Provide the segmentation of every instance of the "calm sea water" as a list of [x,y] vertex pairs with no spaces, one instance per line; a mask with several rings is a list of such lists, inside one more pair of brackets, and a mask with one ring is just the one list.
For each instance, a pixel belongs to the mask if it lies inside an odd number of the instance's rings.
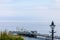
[[[47,40],[44,38],[36,38],[24,37],[24,40]],[[56,40],[60,40],[60,39],[53,39]]]
[[[49,25],[51,24],[47,23],[35,22],[0,22],[0,31],[3,30],[7,29],[5,30],[10,31],[14,31],[22,29],[22,28],[26,30],[30,31],[34,30],[32,31],[37,31],[38,33],[45,34],[50,34],[49,31],[51,31],[50,26]],[[56,34],[54,34],[60,36],[60,30],[59,32],[60,26],[57,25],[55,28]],[[25,40],[45,40],[43,39],[39,39],[33,38],[25,37]]]
[[[49,25],[52,23],[50,23],[38,22],[0,22],[0,31],[3,30],[7,29],[5,30],[11,31],[23,29],[30,31],[33,31],[31,30],[36,31],[42,34],[51,34],[48,32],[52,30],[51,29]],[[57,32],[54,34],[60,36],[60,30],[59,32],[60,26],[56,24],[55,31]]]
[[24,37],[25,40],[44,40],[46,39],[36,38]]

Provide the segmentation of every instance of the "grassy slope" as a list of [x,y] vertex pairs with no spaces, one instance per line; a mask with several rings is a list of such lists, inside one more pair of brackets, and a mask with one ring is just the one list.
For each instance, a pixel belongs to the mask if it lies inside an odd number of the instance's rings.
[[8,34],[4,32],[2,33],[0,33],[0,40],[24,40],[22,37],[17,35],[15,36],[11,34]]

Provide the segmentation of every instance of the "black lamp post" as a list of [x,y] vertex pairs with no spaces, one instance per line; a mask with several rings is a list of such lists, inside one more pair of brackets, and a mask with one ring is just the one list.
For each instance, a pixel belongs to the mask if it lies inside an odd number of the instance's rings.
[[54,40],[54,32],[55,34],[54,30],[55,26],[56,26],[52,20],[51,26],[50,24],[51,30],[52,40]]

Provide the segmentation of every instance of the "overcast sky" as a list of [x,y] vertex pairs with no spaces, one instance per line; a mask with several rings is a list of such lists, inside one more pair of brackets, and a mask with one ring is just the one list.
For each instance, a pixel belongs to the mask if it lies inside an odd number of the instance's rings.
[[56,22],[60,22],[59,20],[60,20],[59,16],[60,18],[60,0],[0,0],[0,21],[7,21],[5,20],[12,21],[17,21],[28,22],[26,21],[30,22],[34,22],[32,21],[37,22],[42,22],[40,21],[45,22],[46,22],[54,20]]

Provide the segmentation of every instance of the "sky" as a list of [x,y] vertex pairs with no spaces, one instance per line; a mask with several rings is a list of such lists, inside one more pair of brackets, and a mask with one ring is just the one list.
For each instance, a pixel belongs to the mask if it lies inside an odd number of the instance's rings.
[[60,8],[60,0],[0,0],[0,21],[7,21],[5,20],[10,21],[16,21],[29,22],[48,22],[53,20],[57,22],[57,21],[60,22],[59,20],[60,20],[59,16],[60,17],[59,13],[60,15],[60,10],[59,12]]
[[[41,25],[45,25],[46,24],[47,25],[51,24],[52,19],[53,20],[57,26],[60,26],[60,0],[0,0],[0,22],[41,22]],[[57,27],[56,26],[56,30],[59,31],[59,27]],[[43,28],[43,27],[42,26],[42,28]]]

